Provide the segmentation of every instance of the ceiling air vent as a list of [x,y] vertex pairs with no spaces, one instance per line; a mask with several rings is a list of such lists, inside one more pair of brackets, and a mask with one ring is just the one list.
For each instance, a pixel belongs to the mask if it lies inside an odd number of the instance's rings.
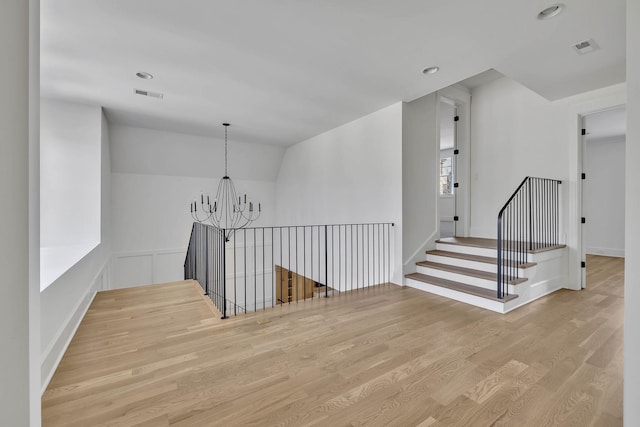
[[160,93],[147,91],[138,89],[134,89],[134,92],[139,95],[147,96],[159,99],[163,99],[164,94]]
[[582,55],[593,52],[594,51],[599,49],[599,47],[595,42],[593,39],[589,39],[577,43],[571,46],[578,54]]

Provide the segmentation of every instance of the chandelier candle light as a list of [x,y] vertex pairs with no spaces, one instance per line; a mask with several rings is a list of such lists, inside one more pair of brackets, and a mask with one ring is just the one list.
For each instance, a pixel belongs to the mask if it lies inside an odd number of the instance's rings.
[[234,184],[228,173],[227,167],[228,161],[228,154],[227,131],[230,123],[223,123],[225,131],[225,174],[219,183],[216,196],[211,204],[210,195],[201,194],[200,209],[198,209],[197,201],[193,201],[190,206],[191,215],[195,221],[200,222],[210,221],[215,226],[225,230],[225,238],[228,242],[232,233],[237,229],[244,228],[259,218],[261,211],[261,205],[259,202],[256,210],[252,201],[247,201],[247,196],[245,193],[243,197],[237,195]]

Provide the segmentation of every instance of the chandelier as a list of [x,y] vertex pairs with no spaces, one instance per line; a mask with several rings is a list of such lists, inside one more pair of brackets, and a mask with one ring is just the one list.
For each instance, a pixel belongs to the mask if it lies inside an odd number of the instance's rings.
[[195,221],[200,222],[210,221],[215,227],[225,230],[225,238],[228,242],[230,237],[236,229],[244,228],[259,218],[261,211],[261,204],[258,202],[256,210],[252,201],[247,201],[247,195],[242,196],[238,196],[233,182],[228,173],[227,167],[228,163],[228,150],[227,133],[230,123],[223,123],[225,134],[225,164],[224,175],[219,183],[215,198],[211,201],[210,196],[201,194],[200,207],[198,207],[197,201],[193,201],[190,206],[191,215]]

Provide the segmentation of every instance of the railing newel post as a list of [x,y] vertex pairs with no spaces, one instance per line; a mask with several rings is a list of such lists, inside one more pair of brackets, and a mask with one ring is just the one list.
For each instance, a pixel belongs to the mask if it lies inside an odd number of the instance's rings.
[[222,281],[222,319],[227,319],[227,313],[226,282],[226,230],[222,229],[221,232],[221,236],[220,243],[222,247],[222,261],[221,259],[222,271],[221,275]]
[[328,283],[329,285],[328,278],[328,236],[327,225],[324,226],[325,236],[325,298],[328,298]]

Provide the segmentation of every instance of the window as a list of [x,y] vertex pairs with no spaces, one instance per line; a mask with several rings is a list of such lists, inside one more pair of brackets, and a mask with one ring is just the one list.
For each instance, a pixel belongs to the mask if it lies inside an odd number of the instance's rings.
[[453,195],[453,166],[452,157],[445,157],[440,159],[440,195]]

